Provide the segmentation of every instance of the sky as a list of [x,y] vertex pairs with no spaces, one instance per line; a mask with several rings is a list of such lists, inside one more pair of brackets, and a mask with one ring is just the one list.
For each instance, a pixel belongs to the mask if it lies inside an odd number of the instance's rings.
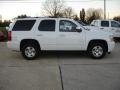
[[[42,11],[42,6],[45,0],[0,0],[0,15],[1,15],[3,20],[10,20],[18,16],[18,15],[25,14],[29,16],[37,17],[39,16],[43,16]],[[93,8],[97,9],[99,8],[103,9],[104,7],[104,0],[63,0],[65,1],[65,5],[68,6],[72,7],[74,9],[75,13],[79,14],[79,11],[83,8],[85,8],[86,11],[88,8]],[[106,0],[106,5],[107,9],[106,13],[107,15],[107,19],[108,17],[110,18],[114,18],[112,17],[120,15],[120,0]]]

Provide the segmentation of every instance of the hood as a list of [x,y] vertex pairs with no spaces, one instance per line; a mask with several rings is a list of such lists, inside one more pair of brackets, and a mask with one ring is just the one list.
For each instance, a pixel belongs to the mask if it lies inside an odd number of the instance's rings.
[[113,36],[114,35],[110,32],[107,32],[99,30],[95,28],[87,28],[90,29],[85,31],[87,31],[86,34],[87,37],[93,39],[93,38],[96,39],[105,39],[109,37],[109,36]]
[[93,26],[85,26],[83,27],[87,29],[86,30],[93,32],[105,34],[112,34],[112,32],[108,32],[104,30],[99,30],[99,27]]

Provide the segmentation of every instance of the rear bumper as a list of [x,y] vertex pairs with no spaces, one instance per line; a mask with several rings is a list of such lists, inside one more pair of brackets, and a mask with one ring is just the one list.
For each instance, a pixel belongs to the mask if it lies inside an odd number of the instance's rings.
[[12,50],[15,51],[20,51],[20,49],[19,45],[20,47],[19,42],[8,41],[7,43],[7,47]]

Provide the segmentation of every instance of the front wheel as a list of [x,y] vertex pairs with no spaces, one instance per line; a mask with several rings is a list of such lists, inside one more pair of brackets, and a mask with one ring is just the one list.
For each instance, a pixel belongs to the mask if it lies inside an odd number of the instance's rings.
[[93,45],[92,43],[88,49],[88,52],[91,57],[95,59],[100,59],[104,57],[106,53],[106,49],[104,45],[100,43],[94,43]]
[[36,58],[36,56],[37,58],[39,54],[39,50],[36,45],[32,44],[27,44],[25,45],[24,45],[22,49],[22,53],[23,57],[27,59],[28,60],[32,60]]

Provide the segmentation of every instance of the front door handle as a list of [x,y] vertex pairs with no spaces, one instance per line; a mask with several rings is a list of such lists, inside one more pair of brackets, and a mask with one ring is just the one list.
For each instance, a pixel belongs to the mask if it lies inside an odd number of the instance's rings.
[[103,29],[105,28],[101,28],[99,29]]

